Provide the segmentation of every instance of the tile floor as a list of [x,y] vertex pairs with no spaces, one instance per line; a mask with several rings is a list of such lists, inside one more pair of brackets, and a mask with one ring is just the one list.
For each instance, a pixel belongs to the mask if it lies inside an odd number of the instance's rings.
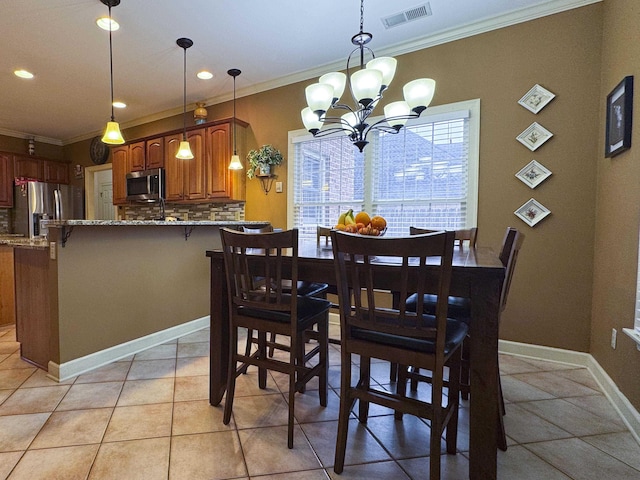
[[[0,327],[0,479],[20,480],[57,479],[264,479],[280,480],[361,479],[426,479],[428,468],[428,425],[409,415],[397,423],[388,410],[372,406],[370,419],[365,427],[354,419],[350,429],[345,471],[339,477],[332,470],[339,400],[336,390],[331,390],[327,408],[320,407],[312,386],[296,399],[295,449],[286,449],[286,405],[282,390],[287,388],[286,377],[270,375],[267,390],[258,390],[255,371],[239,378],[233,419],[229,427],[222,424],[222,408],[208,405],[208,328],[59,384],[48,379],[43,372],[20,360],[14,329]],[[505,419],[509,450],[498,454],[500,480],[640,479],[640,449],[586,369],[502,354],[500,361],[507,413]],[[463,402],[457,455],[443,456],[443,480],[460,480],[468,477],[468,403]],[[339,387],[340,357],[338,347],[331,345],[330,386]],[[388,383],[388,365],[381,363],[371,366],[376,380],[382,384]]]

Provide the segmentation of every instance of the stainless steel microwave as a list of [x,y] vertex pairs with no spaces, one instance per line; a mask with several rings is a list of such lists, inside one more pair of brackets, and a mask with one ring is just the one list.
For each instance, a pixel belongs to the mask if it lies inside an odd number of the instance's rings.
[[165,172],[163,168],[157,168],[148,170],[131,172],[126,175],[126,200],[136,202],[159,202],[165,198]]

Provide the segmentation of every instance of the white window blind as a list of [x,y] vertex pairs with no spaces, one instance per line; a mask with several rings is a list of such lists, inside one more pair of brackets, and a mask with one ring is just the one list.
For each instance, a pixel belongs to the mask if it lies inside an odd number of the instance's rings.
[[368,135],[369,144],[361,154],[345,136],[312,137],[303,131],[290,132],[289,172],[290,194],[289,226],[299,228],[301,237],[315,237],[317,225],[334,226],[340,213],[351,208],[356,212],[364,210],[371,214],[384,216],[388,223],[387,235],[407,235],[411,225],[429,228],[457,229],[476,225],[479,115],[479,100],[429,108],[429,114],[411,122],[397,134],[373,132]]

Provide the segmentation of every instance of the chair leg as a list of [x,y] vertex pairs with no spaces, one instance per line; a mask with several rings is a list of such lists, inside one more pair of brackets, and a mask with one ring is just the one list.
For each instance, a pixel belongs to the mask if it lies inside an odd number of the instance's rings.
[[275,348],[273,344],[275,344],[276,340],[276,334],[272,332],[271,331],[270,338],[271,345],[268,350],[268,355],[269,357],[273,357]]
[[225,403],[223,418],[223,423],[227,426],[229,423],[231,418],[234,398],[236,377],[237,376],[236,367],[236,359],[238,335],[237,334],[237,327],[233,326],[231,328],[231,340],[228,369],[227,374],[227,381]]
[[329,338],[328,329],[328,315],[322,320],[324,321],[318,323],[318,341],[320,346],[319,361],[322,366],[319,375],[319,388],[320,406],[327,407],[328,387],[328,336]]
[[[295,404],[296,382],[297,377],[296,370],[296,365],[298,361],[296,357],[296,352],[291,349],[289,357],[290,365],[291,369],[289,373],[289,391],[288,398],[289,402],[288,421],[288,448],[292,449],[294,445],[294,441],[293,437],[294,433],[294,418]],[[292,338],[292,347],[297,343]]]
[[464,401],[469,399],[470,371],[470,343],[467,336],[463,342],[461,347],[462,351],[461,373],[460,386],[461,396]]
[[[249,357],[251,354],[252,347],[253,341],[253,330],[251,329],[247,329],[247,333],[245,351],[245,356]],[[240,373],[245,374],[246,374],[248,369],[248,365],[245,365],[242,369]]]
[[[304,340],[300,337],[300,341],[296,342],[296,350],[294,353],[292,350],[292,354],[295,354],[296,358],[296,364],[301,367],[305,366],[304,358],[305,354],[305,344]],[[302,383],[304,384],[300,384],[297,391],[303,394],[306,392],[306,383]],[[293,341],[291,347],[293,350]],[[304,336],[304,333],[300,334]]]
[[390,380],[391,382],[395,382],[397,380],[398,370],[398,364],[393,362],[390,365]]
[[[412,377],[411,380],[410,384],[410,388],[412,392],[416,392],[418,387],[418,380],[416,377]],[[419,367],[409,367],[411,368],[413,373],[417,374],[421,373]]]
[[334,464],[334,472],[338,474],[342,473],[344,465],[350,413],[353,402],[350,394],[351,376],[351,359],[349,354],[342,354],[341,384],[340,401],[339,415]]
[[[260,359],[265,359],[267,350],[266,345],[266,332],[262,331],[258,331],[258,355]],[[258,377],[259,383],[259,389],[266,389],[267,371],[265,368],[259,368],[259,373]]]
[[[361,388],[364,390],[369,390],[370,386],[370,358],[360,356],[360,376],[358,384],[360,389]],[[368,418],[369,402],[363,401],[361,398],[359,401],[359,409],[358,418],[361,423],[366,423]]]
[[459,406],[460,384],[460,372],[462,360],[462,348],[461,346],[451,358],[449,362],[449,379],[448,404],[452,410],[452,412],[446,427],[446,443],[447,453],[456,455]]
[[[396,394],[401,397],[406,397],[407,371],[408,367],[403,365],[396,364],[397,368],[397,373]],[[398,410],[394,411],[394,418],[397,420],[402,420],[403,416],[403,412]],[[413,378],[410,383],[413,384]]]
[[499,401],[498,424],[497,434],[498,436],[497,441],[497,445],[500,450],[505,451],[507,450],[507,446],[506,435],[503,416],[505,415],[504,399],[503,397],[501,384],[500,375],[498,375],[498,383],[497,381],[498,389]]

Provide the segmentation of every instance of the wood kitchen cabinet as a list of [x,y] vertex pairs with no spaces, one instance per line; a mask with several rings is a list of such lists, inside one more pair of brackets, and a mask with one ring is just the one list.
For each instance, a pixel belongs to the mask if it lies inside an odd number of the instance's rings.
[[122,145],[120,146],[111,148],[112,168],[113,200],[113,205],[121,205],[126,204],[126,174],[130,171],[129,162],[129,145]]
[[0,153],[0,207],[13,207],[13,191],[14,173],[13,175],[14,166],[13,155],[8,153]]
[[18,155],[14,155],[14,175],[18,178],[27,178],[40,181],[44,181],[44,160],[34,157]]
[[[114,189],[114,204],[126,204],[126,172],[164,167],[165,171],[165,198],[168,203],[199,203],[208,202],[241,201],[245,199],[246,171],[229,171],[228,166],[233,150],[233,122],[231,118],[187,128],[187,136],[194,158],[190,160],[180,160],[175,158],[183,135],[182,131],[169,132],[163,135],[138,140],[126,146],[112,148]],[[237,149],[238,155],[243,159],[246,155],[245,149],[246,123],[236,119]],[[121,182],[121,196],[117,194]]]
[[14,324],[15,322],[15,288],[14,265],[14,256],[13,247],[9,246],[0,245],[0,326]]
[[205,144],[205,129],[198,129],[186,132],[194,158],[189,160],[184,160],[175,158],[182,137],[181,133],[164,137],[165,143],[166,201],[190,201],[206,199],[206,167]]
[[164,137],[156,137],[158,138],[150,139],[146,140],[145,145],[146,152],[145,163],[145,169],[164,168]]
[[[245,200],[245,170],[237,171],[229,170],[228,166],[233,152],[233,122],[228,122],[211,126],[206,129],[206,150],[209,157],[207,163],[207,198],[213,201],[228,200]],[[246,155],[244,148],[246,127],[236,124],[236,145],[238,155],[243,159]]]
[[145,170],[145,141],[139,141],[134,143],[129,144],[128,155],[129,169],[126,173],[133,171],[140,171]]
[[43,166],[44,170],[44,181],[50,183],[69,184],[69,164],[50,160],[44,160]]

